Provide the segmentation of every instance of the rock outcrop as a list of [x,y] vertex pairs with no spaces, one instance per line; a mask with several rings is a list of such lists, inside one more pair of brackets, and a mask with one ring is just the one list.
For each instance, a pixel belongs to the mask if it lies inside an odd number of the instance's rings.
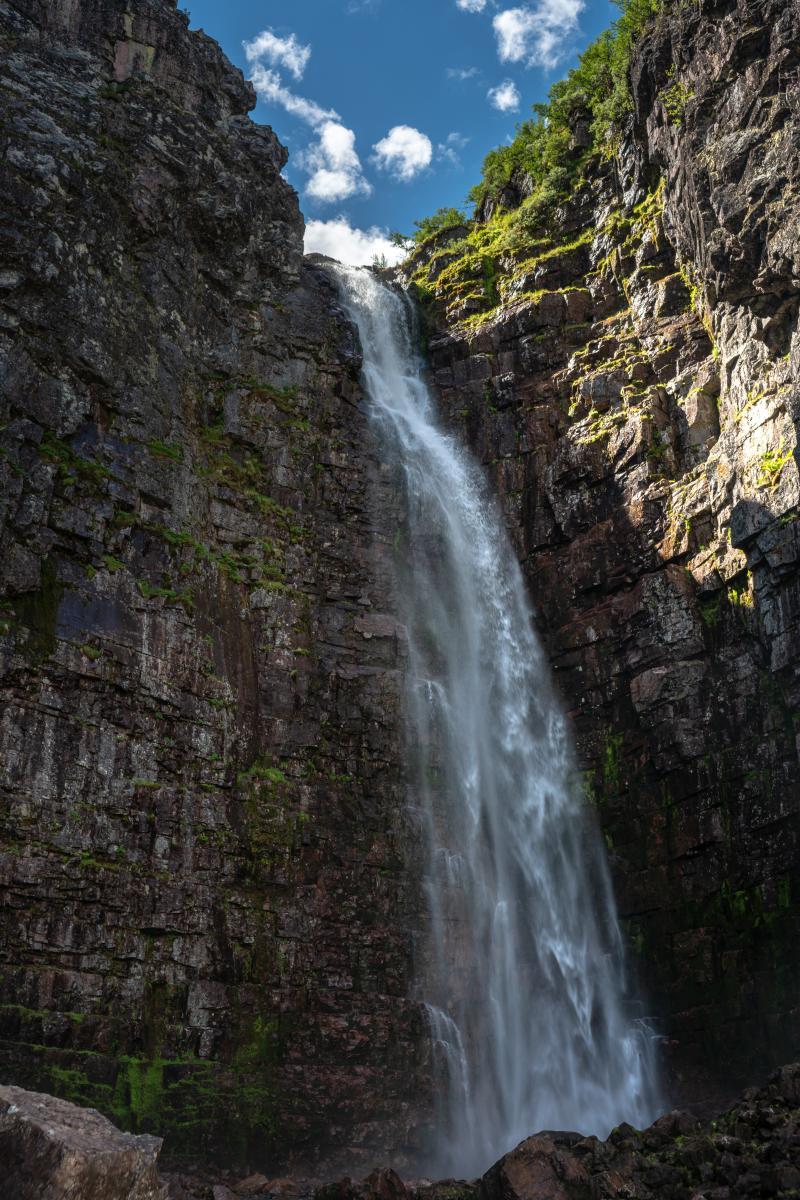
[[641,1200],[683,1200],[687,1197],[729,1200],[744,1196],[792,1196],[800,1186],[800,1069],[796,1066],[779,1071],[764,1089],[751,1089],[737,1106],[707,1126],[688,1113],[676,1112],[667,1114],[643,1133],[624,1125],[613,1131],[606,1143],[572,1134],[543,1134],[529,1138],[485,1174],[477,1190],[481,1200],[586,1200],[634,1196]]
[[346,1180],[316,1191],[314,1200],[615,1200],[739,1200],[744,1196],[793,1197],[800,1191],[800,1064],[781,1068],[761,1089],[749,1089],[735,1106],[706,1124],[688,1112],[671,1111],[643,1132],[622,1124],[604,1141],[567,1132],[543,1132],[533,1135],[501,1159],[479,1180],[405,1184],[390,1172],[376,1172],[359,1184]]
[[576,194],[519,251],[492,257],[477,233],[467,252],[448,232],[422,246],[407,268],[430,298],[432,376],[452,425],[464,433],[490,473],[518,548],[561,688],[571,711],[587,788],[599,814],[636,970],[645,982],[650,1004],[644,1009],[668,1044],[671,1095],[690,1100],[729,1094],[795,1054],[800,1039],[800,878],[799,811],[800,616],[797,429],[800,421],[800,67],[797,0],[706,0],[690,6],[670,5],[637,50],[631,77],[636,114],[613,156],[591,160]]
[[391,606],[389,561],[396,522],[361,405],[359,350],[325,270],[304,263],[298,198],[279,174],[287,156],[270,129],[250,122],[253,92],[209,38],[190,31],[174,0],[0,1],[0,578],[0,1077],[96,1106],[129,1129],[166,1134],[165,1155],[213,1153],[268,1168],[338,1151],[357,1163],[367,1147],[394,1151],[406,1142],[425,1038],[421,1016],[409,999],[410,930],[418,890],[404,814],[398,693],[403,659]]
[[15,1087],[0,1087],[0,1175],[4,1196],[14,1200],[166,1200],[166,1191],[159,1179],[157,1162],[161,1139],[122,1133],[98,1113],[43,1094],[31,1093]]

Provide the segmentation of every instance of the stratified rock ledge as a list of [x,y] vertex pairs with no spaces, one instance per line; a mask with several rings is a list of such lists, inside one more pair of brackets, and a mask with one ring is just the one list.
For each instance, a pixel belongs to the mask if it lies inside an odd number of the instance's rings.
[[158,1178],[157,1161],[162,1142],[160,1138],[122,1133],[109,1121],[93,1109],[83,1109],[48,1095],[30,1092],[16,1087],[0,1087],[0,1179],[4,1200],[163,1200],[165,1192]]

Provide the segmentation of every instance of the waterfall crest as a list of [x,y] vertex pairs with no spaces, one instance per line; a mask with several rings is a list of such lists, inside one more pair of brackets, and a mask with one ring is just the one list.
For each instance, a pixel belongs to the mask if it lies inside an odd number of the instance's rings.
[[428,1170],[439,1175],[476,1175],[529,1134],[544,1129],[570,1129],[603,1137],[623,1119],[641,1128],[655,1117],[659,1107],[653,1035],[629,1014],[622,947],[602,842],[583,800],[564,719],[533,624],[521,571],[477,465],[449,434],[440,429],[422,375],[411,305],[403,294],[383,284],[372,272],[336,266],[344,306],[361,331],[365,386],[382,452],[404,481],[407,524],[398,575],[399,604],[409,635],[408,741],[414,760],[415,795],[428,853],[425,881],[429,926],[417,969],[419,994],[428,1014],[440,1107]]

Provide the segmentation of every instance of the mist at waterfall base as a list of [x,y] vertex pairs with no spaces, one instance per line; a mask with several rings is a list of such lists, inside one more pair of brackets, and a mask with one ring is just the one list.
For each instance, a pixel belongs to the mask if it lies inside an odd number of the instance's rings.
[[476,1176],[530,1134],[546,1129],[564,1129],[605,1137],[620,1121],[644,1127],[660,1112],[654,1038],[645,1022],[630,1017],[622,947],[601,837],[582,798],[563,714],[554,694],[515,555],[477,466],[451,435],[440,430],[422,374],[413,306],[402,292],[383,283],[373,272],[336,266],[334,270],[345,307],[361,333],[365,389],[382,456],[403,481],[406,518],[398,577],[399,614],[409,630],[408,745],[414,760],[414,796],[427,850],[425,881],[429,928],[416,968],[418,995],[428,1012],[438,1110],[425,1173],[441,1176]]

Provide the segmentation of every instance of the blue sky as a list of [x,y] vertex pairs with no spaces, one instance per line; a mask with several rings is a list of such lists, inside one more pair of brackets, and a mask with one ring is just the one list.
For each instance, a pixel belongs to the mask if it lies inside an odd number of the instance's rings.
[[565,73],[586,45],[616,17],[617,9],[607,0],[301,0],[186,0],[193,28],[204,28],[255,83],[260,97],[253,119],[271,125],[291,153],[285,174],[298,192],[308,227],[307,246],[352,261],[366,261],[386,250],[387,230],[413,231],[413,222],[443,205],[461,206],[477,179],[485,152],[512,136],[516,123],[529,115],[531,104],[546,97],[550,84]]

